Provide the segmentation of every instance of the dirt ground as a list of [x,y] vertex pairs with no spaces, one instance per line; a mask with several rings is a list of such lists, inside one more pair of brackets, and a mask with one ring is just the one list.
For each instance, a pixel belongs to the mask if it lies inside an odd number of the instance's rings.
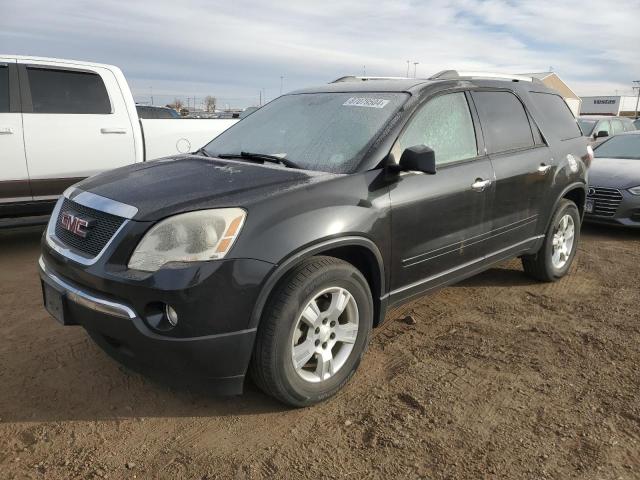
[[[252,479],[273,478],[570,479],[640,479],[640,232],[586,226],[578,256],[570,276],[554,284],[538,284],[525,277],[517,260],[390,312],[383,327],[377,329],[360,370],[344,391],[324,404],[302,410],[289,410],[250,387],[243,397],[219,398],[200,392],[173,389],[123,369],[99,350],[79,327],[61,327],[43,311],[36,266],[41,229],[0,231],[0,478],[73,478]],[[409,314],[417,319],[415,326],[398,320]]]

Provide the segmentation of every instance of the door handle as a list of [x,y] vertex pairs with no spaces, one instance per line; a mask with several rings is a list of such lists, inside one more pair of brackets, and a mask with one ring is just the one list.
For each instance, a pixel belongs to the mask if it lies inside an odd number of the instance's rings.
[[552,166],[550,165],[542,164],[538,167],[537,171],[540,175],[544,175],[550,170]]
[[126,134],[127,130],[124,128],[101,128],[100,130],[101,134]]
[[471,186],[472,189],[477,192],[481,192],[485,190],[491,183],[491,179],[483,180],[479,177]]
[[1,128],[0,129],[0,135],[9,135],[14,133],[12,128],[10,127],[3,127]]

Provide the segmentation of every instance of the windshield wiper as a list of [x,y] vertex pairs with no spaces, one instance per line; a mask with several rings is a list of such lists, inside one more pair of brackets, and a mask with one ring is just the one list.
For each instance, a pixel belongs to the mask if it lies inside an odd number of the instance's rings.
[[211,155],[206,152],[205,147],[201,147],[201,148],[194,152],[193,151],[193,155],[201,155],[207,157],[211,157]]
[[280,156],[267,154],[247,152],[242,151],[238,154],[220,154],[216,156],[223,159],[228,158],[243,158],[251,160],[259,160],[266,161],[272,163],[278,163],[290,168],[302,169],[302,167],[292,161]]

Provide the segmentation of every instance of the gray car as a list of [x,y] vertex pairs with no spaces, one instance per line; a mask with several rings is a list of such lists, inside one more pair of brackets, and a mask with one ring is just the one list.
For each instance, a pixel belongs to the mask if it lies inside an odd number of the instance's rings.
[[597,146],[594,150],[595,156],[589,174],[589,188],[585,208],[586,220],[603,223],[607,223],[640,228],[640,130],[611,137]]
[[625,117],[599,116],[579,116],[578,123],[584,136],[588,138],[591,145],[600,143],[608,137],[622,133],[637,130],[631,118]]

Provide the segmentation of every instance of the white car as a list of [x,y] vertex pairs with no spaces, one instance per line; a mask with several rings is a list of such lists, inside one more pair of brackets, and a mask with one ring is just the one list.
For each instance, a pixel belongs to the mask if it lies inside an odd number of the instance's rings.
[[196,151],[238,120],[215,119],[140,119],[129,87],[121,70],[115,66],[77,61],[46,58],[0,55],[0,226],[38,222],[43,219],[35,217],[50,213],[56,199],[70,185],[99,172],[135,163],[181,153]]

